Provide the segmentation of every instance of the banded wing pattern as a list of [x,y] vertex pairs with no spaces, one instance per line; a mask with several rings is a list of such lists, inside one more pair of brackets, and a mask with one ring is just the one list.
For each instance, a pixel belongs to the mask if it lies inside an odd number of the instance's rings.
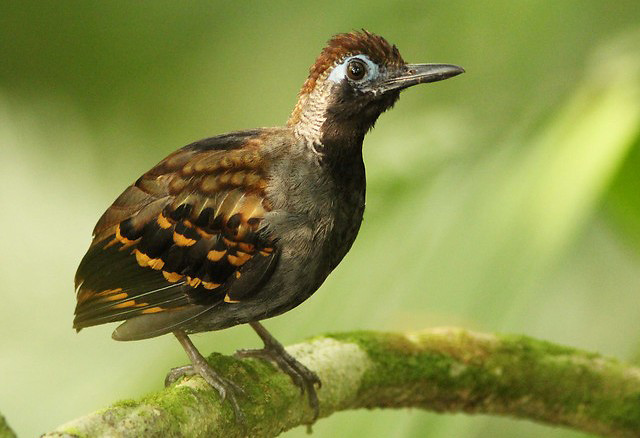
[[143,315],[182,310],[192,305],[211,306],[223,302],[238,302],[252,295],[269,276],[277,260],[278,250],[260,225],[270,206],[265,196],[265,168],[268,164],[260,152],[260,130],[215,137],[195,143],[173,153],[145,174],[123,192],[103,215],[94,229],[94,239],[76,274],[77,305],[73,324],[76,329]]

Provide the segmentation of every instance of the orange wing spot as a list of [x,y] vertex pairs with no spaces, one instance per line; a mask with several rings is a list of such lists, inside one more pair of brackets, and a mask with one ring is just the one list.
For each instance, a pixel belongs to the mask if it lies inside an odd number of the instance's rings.
[[168,282],[174,283],[182,279],[183,275],[176,273],[164,271],[162,271],[163,275]]
[[254,251],[255,249],[255,245],[249,243],[239,242],[238,244],[238,248],[245,252],[250,253]]
[[176,194],[180,192],[186,187],[187,183],[184,179],[180,178],[174,178],[169,184],[169,190],[171,194]]
[[110,298],[115,294],[117,294],[122,291],[122,288],[118,288],[114,289],[109,289],[96,293],[91,290],[82,290],[78,293],[77,298],[78,303],[82,303],[87,301],[95,297],[108,297],[106,298],[108,301],[126,298],[126,293],[117,295],[117,298]]
[[211,290],[216,288],[220,286],[221,284],[210,282],[204,282],[203,280],[202,284],[205,289]]
[[[129,246],[134,244],[141,239],[131,240],[121,235],[120,230],[120,226],[119,224],[116,228],[115,233],[115,238],[126,246]],[[111,244],[108,244],[108,246],[111,246]]]
[[237,246],[237,242],[230,240],[224,237],[223,238],[223,242],[229,247],[233,247]]
[[225,250],[220,251],[212,250],[210,251],[209,251],[207,255],[207,259],[213,262],[217,262],[222,259],[222,257],[226,254]]
[[230,254],[226,256],[228,260],[231,265],[239,267],[240,266],[243,264],[240,258],[236,256]]
[[[267,187],[267,181],[263,179],[260,179],[256,184],[256,188],[262,191],[264,191]],[[269,208],[270,210],[270,207]]]
[[241,276],[241,272],[239,271],[235,271],[235,275],[236,279],[240,278]]
[[109,248],[119,242],[119,240],[118,239],[114,237],[111,241],[106,244],[103,248],[105,250]]
[[221,184],[225,184],[229,183],[231,176],[232,175],[228,172],[225,172],[218,177],[218,182]]
[[130,300],[114,305],[114,308],[124,308],[137,306],[135,300]]
[[229,156],[225,156],[221,158],[218,163],[220,167],[226,168],[230,168],[233,167],[234,163],[234,162]]
[[244,184],[247,186],[253,186],[257,184],[261,179],[260,175],[254,172],[249,172],[251,173],[247,173],[244,180]]
[[242,156],[242,160],[245,165],[252,168],[257,167],[260,163],[260,156],[259,154],[254,152],[255,153],[247,153]]
[[200,189],[205,192],[212,193],[213,193],[218,190],[219,187],[217,179],[217,176],[213,175],[210,175],[203,177],[200,183]]
[[241,266],[249,260],[252,256],[249,254],[240,251],[236,251],[236,255],[229,254],[228,253],[227,258],[229,262],[230,263],[235,266]]
[[208,239],[212,237],[214,235],[205,231],[201,228],[199,227],[195,227],[196,232],[202,237],[206,239]]
[[163,161],[164,166],[165,170],[174,171],[183,166],[192,158],[194,152],[189,152],[177,151],[173,153]]
[[148,263],[148,266],[155,270],[160,270],[162,269],[164,265],[164,261],[160,258],[155,258],[157,259],[150,259]]
[[267,256],[271,255],[273,252],[273,248],[271,248],[267,247],[260,250],[260,254],[266,257]]
[[224,302],[231,303],[238,303],[241,301],[237,300],[234,300],[230,298],[228,294],[227,294],[224,299]]
[[245,172],[243,171],[239,171],[234,173],[233,173],[230,179],[230,183],[234,185],[238,186],[242,185],[243,182],[245,177]]
[[117,239],[121,242],[125,244],[130,243],[134,242],[133,241],[121,235],[120,229],[120,225],[119,224],[116,228],[115,234],[116,238]]
[[172,225],[166,217],[161,213],[158,217],[157,220],[157,224],[163,229],[167,229],[171,227]]
[[187,282],[191,287],[195,288],[199,286],[202,281],[200,278],[194,277],[193,278],[188,276],[187,277]]
[[104,290],[98,293],[96,293],[96,296],[104,296],[113,294],[118,293],[122,291],[122,288],[116,288],[114,289],[110,289]]
[[194,172],[194,166],[192,162],[190,162],[183,166],[181,171],[182,175],[187,176],[191,176]]
[[140,312],[143,314],[151,314],[160,312],[164,311],[164,309],[156,306],[157,307],[152,307],[145,309]]
[[140,266],[144,267],[149,266],[149,263],[151,260],[149,256],[143,253],[137,249],[135,249],[134,252],[137,261]]
[[116,301],[118,300],[127,298],[128,294],[123,292],[124,293],[121,293],[110,295],[105,298],[106,301]]
[[195,244],[197,240],[188,238],[174,231],[173,238],[174,242],[179,246],[191,246]]

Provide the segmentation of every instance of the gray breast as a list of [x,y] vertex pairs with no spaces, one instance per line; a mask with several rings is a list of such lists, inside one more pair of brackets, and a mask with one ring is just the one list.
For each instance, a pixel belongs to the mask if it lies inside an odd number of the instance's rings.
[[269,234],[276,238],[276,246],[280,251],[278,263],[271,277],[256,295],[246,301],[233,304],[225,303],[215,308],[194,326],[195,331],[219,329],[246,322],[273,317],[294,308],[312,295],[344,257],[354,242],[362,220],[365,194],[364,165],[355,166],[349,178],[337,180],[327,167],[320,164],[315,153],[306,149],[293,149],[275,159],[269,177],[268,198],[273,208],[266,216],[264,222]]

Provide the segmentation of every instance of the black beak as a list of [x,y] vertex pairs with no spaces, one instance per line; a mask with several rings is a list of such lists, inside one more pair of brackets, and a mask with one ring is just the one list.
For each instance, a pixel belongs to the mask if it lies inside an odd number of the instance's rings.
[[455,65],[447,64],[407,64],[381,83],[380,88],[383,93],[392,90],[401,90],[419,84],[440,81],[453,77],[465,72],[463,68]]

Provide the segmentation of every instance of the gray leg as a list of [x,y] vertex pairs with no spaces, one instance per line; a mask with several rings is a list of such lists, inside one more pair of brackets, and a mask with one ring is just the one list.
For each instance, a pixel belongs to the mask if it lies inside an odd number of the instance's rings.
[[185,332],[181,330],[178,330],[173,332],[176,337],[184,349],[192,364],[179,367],[172,369],[167,375],[165,379],[165,386],[169,386],[182,376],[199,375],[211,386],[218,392],[223,402],[226,398],[230,402],[234,410],[236,421],[244,425],[245,421],[244,415],[238,404],[236,397],[236,393],[243,393],[242,389],[230,380],[224,378],[213,370],[191,341]]
[[321,382],[318,376],[288,353],[284,348],[266,329],[263,325],[258,322],[251,322],[250,325],[262,340],[265,348],[256,350],[240,350],[235,353],[236,357],[257,357],[273,361],[280,367],[282,371],[289,375],[293,381],[295,385],[299,387],[302,393],[307,392],[310,406],[314,413],[313,422],[317,419],[319,412],[319,404],[315,386],[321,387]]

